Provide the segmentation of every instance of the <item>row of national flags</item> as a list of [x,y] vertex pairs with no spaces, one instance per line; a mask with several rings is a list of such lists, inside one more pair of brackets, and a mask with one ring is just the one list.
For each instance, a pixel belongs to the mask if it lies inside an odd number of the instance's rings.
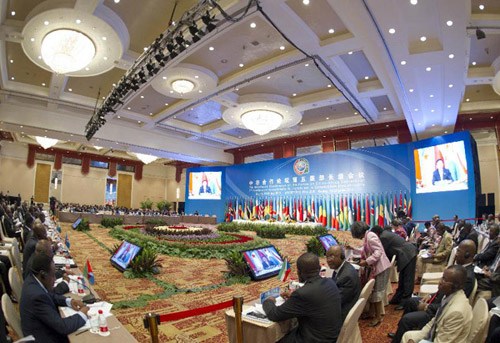
[[356,194],[339,194],[298,197],[276,197],[230,198],[225,201],[226,221],[231,221],[235,219],[250,220],[260,220],[286,222],[314,222],[331,229],[348,230],[354,221],[363,221],[371,226],[378,225],[382,226],[390,224],[393,218],[397,217],[398,209],[403,209],[410,218],[412,211],[412,200],[405,192],[395,192]]

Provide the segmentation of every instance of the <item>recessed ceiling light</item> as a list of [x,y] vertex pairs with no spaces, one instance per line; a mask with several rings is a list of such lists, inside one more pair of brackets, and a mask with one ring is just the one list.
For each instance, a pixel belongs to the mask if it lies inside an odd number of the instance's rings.
[[151,112],[148,114],[151,116],[154,114]]
[[421,36],[420,39],[420,41],[425,42],[427,40],[426,36]]
[[294,97],[298,94],[295,93],[293,93],[292,96]]
[[431,113],[434,113],[436,111],[433,109],[431,109]]
[[449,133],[447,132],[449,131],[444,131],[445,134]]
[[10,59],[10,63],[14,63],[14,60],[12,59]]
[[471,100],[468,98],[467,97],[466,102],[469,102]]
[[15,16],[16,12],[17,11],[11,11],[11,16]]
[[435,124],[432,124],[432,127],[435,127]]
[[267,76],[267,79],[270,79],[271,77],[272,76]]
[[194,76],[196,80],[197,79],[200,77],[197,75]]
[[418,108],[415,108],[414,111],[417,112],[418,110]]
[[449,54],[448,58],[449,56],[449,59],[453,59],[454,58],[454,54]]
[[168,78],[165,76],[163,76],[162,79],[165,80]]
[[384,111],[388,109],[386,108],[385,106],[383,109]]
[[106,60],[109,58],[106,56],[104,56],[103,59]]
[[13,77],[11,77],[11,80],[15,80],[15,78]]
[[480,4],[479,7],[480,10],[484,10],[485,6],[482,4]]
[[333,85],[329,84],[328,83],[327,88],[331,88],[332,86]]
[[447,105],[447,108],[451,108],[451,105]]
[[399,63],[402,65],[406,65],[407,62],[404,60],[403,60]]
[[285,51],[285,46],[280,46],[279,49],[283,51],[284,49]]
[[417,5],[418,4],[418,0],[410,0],[410,3],[413,5]]
[[453,84],[449,84],[448,87],[451,88],[453,87]]
[[450,28],[453,24],[453,21],[449,20],[446,22],[447,27],[448,25]]
[[474,66],[477,64],[474,60],[472,63],[473,67]]
[[127,107],[127,110],[131,110],[131,107]]
[[105,99],[107,97],[103,96],[102,99]]
[[22,125],[20,125],[20,128],[24,128],[24,126]]
[[114,0],[115,3],[119,3],[121,1],[119,0]]
[[119,119],[121,119],[121,116],[119,115],[116,117]]
[[367,80],[369,79],[369,76],[365,76],[364,79]]
[[305,67],[308,67],[309,65],[309,63],[307,63],[306,62]]
[[244,67],[244,65],[245,64],[241,63],[239,65],[240,68]]
[[393,34],[397,31],[393,28],[391,28],[387,31],[391,34]]
[[72,88],[68,88],[68,91],[71,92],[72,92]]
[[85,70],[88,71],[91,69],[88,67],[86,67]]
[[165,106],[169,106],[169,104],[167,103],[165,103]]
[[144,47],[143,50],[146,51],[148,50],[148,47]]
[[302,1],[304,5],[309,5],[310,1],[308,0],[304,0]]
[[420,121],[419,123],[417,123],[418,126],[422,126],[421,125]]
[[216,49],[212,46],[210,46],[209,49],[209,51],[213,51]]
[[426,71],[428,71],[428,72],[432,70],[432,68],[430,67],[426,67]]
[[414,92],[414,89],[410,88],[409,91],[410,93]]
[[331,28],[328,30],[329,34],[332,34],[336,31],[332,28]]
[[429,97],[432,98],[435,96],[432,94],[430,94]]
[[254,22],[253,21],[250,25],[251,28],[256,28],[256,23]]
[[[141,124],[141,121],[139,119],[138,123]],[[118,143],[117,142],[117,144],[118,144]]]
[[202,90],[198,90],[198,93],[202,93]]
[[170,90],[170,93],[173,94],[175,92],[172,90]]
[[44,21],[44,25],[47,25],[45,26],[49,25],[49,21]]
[[348,54],[351,55],[353,54],[353,51],[349,51]]
[[42,86],[46,86],[46,83],[42,83]]
[[29,41],[34,42],[35,40],[35,38],[33,37],[29,39],[31,40]]
[[142,99],[144,99],[144,96],[142,95],[139,97]]
[[357,113],[359,112],[354,112],[355,115],[359,114]]
[[77,19],[75,20],[76,24],[80,24],[82,21],[79,19]]
[[326,120],[329,120],[331,118],[327,117],[326,116]]

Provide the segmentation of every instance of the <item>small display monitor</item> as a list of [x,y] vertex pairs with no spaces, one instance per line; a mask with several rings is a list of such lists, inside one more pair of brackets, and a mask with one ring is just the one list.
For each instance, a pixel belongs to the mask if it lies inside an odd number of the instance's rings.
[[318,236],[318,239],[324,248],[326,253],[331,246],[339,245],[338,244],[335,238],[330,234],[326,234],[324,235]]
[[72,228],[75,229],[77,228],[80,223],[81,223],[82,219],[80,216],[79,219],[78,217],[72,225]]
[[249,267],[252,279],[259,280],[271,277],[275,275],[278,275],[281,268],[283,262],[282,258],[274,246],[270,245],[265,247],[242,251],[243,257],[248,266]]
[[139,252],[141,248],[127,241],[123,241],[121,245],[113,255],[110,260],[111,260],[111,264],[121,271],[125,271],[128,267],[130,263],[136,256]]

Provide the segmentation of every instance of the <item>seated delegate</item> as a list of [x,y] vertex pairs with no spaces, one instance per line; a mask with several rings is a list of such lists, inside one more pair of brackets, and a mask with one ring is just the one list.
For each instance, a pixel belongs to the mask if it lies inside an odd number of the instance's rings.
[[[55,280],[55,266],[52,258],[44,254],[39,254],[34,257],[32,264],[32,273],[26,279],[23,285],[20,305],[21,325],[24,336],[33,335],[37,342],[52,343],[58,343],[69,342],[67,335],[76,331],[86,323],[89,308],[80,301],[64,297],[53,293],[53,287]],[[68,306],[79,312],[66,318],[62,318],[58,309],[59,306]]]
[[308,342],[329,343],[337,340],[342,325],[341,310],[341,301],[339,291],[334,281],[330,278],[323,278],[319,276],[320,268],[319,257],[311,253],[305,253],[298,258],[297,263],[297,272],[299,277],[299,281],[304,283],[304,286],[296,290],[290,294],[281,295],[286,299],[285,303],[280,306],[275,306],[275,299],[271,297],[266,299],[263,304],[263,308],[268,318],[273,321],[281,321],[293,318],[298,318],[298,326],[286,335],[280,342]]

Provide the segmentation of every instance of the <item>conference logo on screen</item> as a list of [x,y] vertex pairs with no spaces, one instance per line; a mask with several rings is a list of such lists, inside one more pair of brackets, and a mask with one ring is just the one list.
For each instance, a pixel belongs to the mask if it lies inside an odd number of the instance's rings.
[[309,173],[309,163],[307,159],[305,158],[298,158],[294,163],[293,167],[295,174],[299,175],[303,175]]

